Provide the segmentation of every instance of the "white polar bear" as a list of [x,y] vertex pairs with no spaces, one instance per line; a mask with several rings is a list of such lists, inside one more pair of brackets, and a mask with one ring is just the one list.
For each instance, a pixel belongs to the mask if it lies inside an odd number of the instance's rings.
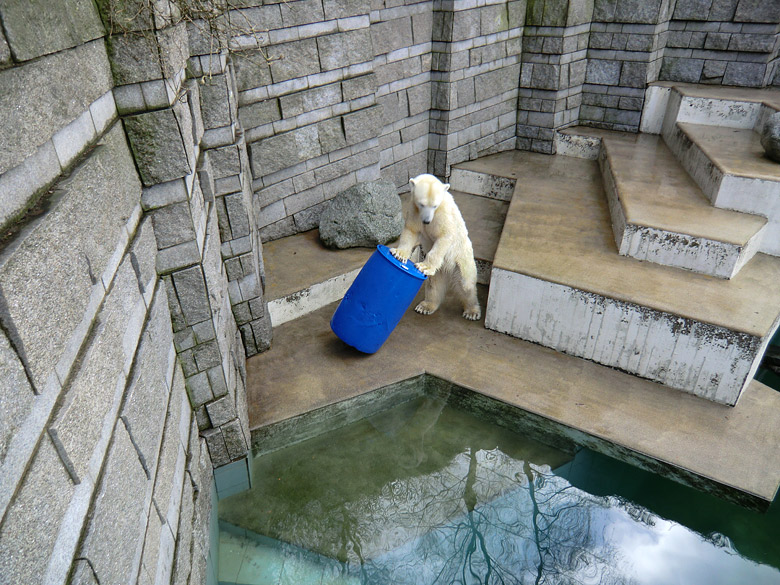
[[429,277],[426,282],[425,299],[416,306],[415,310],[422,314],[431,314],[439,308],[449,284],[453,285],[462,300],[464,318],[471,320],[480,320],[481,312],[476,289],[477,271],[471,242],[461,213],[448,190],[449,186],[430,174],[421,174],[411,180],[411,199],[404,204],[405,225],[397,247],[389,250],[398,260],[407,261],[415,247],[420,243],[425,253],[425,259],[416,265],[419,270]]

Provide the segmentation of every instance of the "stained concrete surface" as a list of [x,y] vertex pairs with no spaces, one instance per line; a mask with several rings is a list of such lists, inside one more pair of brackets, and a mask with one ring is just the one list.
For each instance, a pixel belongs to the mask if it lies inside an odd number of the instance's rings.
[[[450,295],[438,313],[427,317],[409,310],[379,352],[367,356],[343,344],[329,328],[337,302],[275,328],[272,349],[247,361],[247,385],[250,426],[256,434],[273,425],[422,374],[430,374],[540,416],[663,467],[679,469],[710,484],[729,487],[759,501],[771,501],[780,483],[780,393],[758,382],[751,382],[735,407],[724,406],[603,366],[486,329],[481,322],[463,320],[457,301]],[[617,256],[596,161],[513,152],[486,158],[495,169],[510,159],[519,178],[513,223],[504,228],[502,262],[525,271],[538,271],[551,277],[574,271],[579,281],[625,292],[637,288],[638,296],[699,315],[709,315],[758,328],[766,315],[780,307],[780,292],[769,287],[780,280],[780,268],[761,253],[750,263],[756,265],[727,289],[716,279]],[[340,274],[349,266],[362,265],[370,250],[326,252],[312,231],[302,239],[266,244],[268,279],[279,267],[299,289],[317,273]],[[520,232],[538,238],[532,246],[518,245]],[[274,268],[273,247],[282,247],[281,265]],[[469,226],[472,239],[480,239],[482,228]],[[480,289],[483,309],[487,291]],[[492,211],[483,212],[496,221]]]
[[576,158],[513,152],[510,160],[522,176],[509,208],[506,221],[493,266],[578,289],[763,338],[772,330],[780,315],[780,258],[757,253],[732,280],[725,280],[624,257],[618,255],[611,227],[611,221],[598,166],[595,161]]
[[706,197],[680,164],[660,136],[644,134],[635,135],[614,132],[603,136],[603,142],[607,157],[628,223],[735,244],[743,246],[767,223],[763,217],[713,207]]
[[766,157],[764,150],[760,143],[760,136],[752,130],[683,123],[677,124],[690,138],[724,174],[734,175],[777,182],[780,191],[780,164]]
[[380,351],[372,355],[362,354],[340,341],[328,327],[335,303],[275,329],[273,348],[247,361],[250,429],[256,430],[409,378],[427,373],[507,403],[651,459],[683,469],[722,486],[730,486],[770,502],[780,483],[780,394],[755,380],[748,386],[736,407],[727,407],[581,359],[485,329],[482,323],[463,320],[458,303],[451,297],[435,315],[422,316],[409,309]]

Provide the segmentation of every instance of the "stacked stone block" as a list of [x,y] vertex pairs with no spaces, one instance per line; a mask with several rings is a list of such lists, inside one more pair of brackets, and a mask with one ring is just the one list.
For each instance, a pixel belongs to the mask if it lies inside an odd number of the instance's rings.
[[[261,242],[252,201],[252,183],[249,159],[243,131],[238,114],[238,93],[233,65],[223,51],[191,56],[189,63],[190,74],[199,82],[192,87],[192,93],[198,93],[203,135],[201,145],[203,151],[198,174],[205,183],[216,208],[221,244],[221,257],[225,265],[230,302],[235,320],[241,333],[246,355],[250,356],[268,349],[271,339],[270,317],[264,298],[264,273]],[[192,51],[214,51],[213,39],[204,38],[205,25],[189,23],[189,37]]]
[[673,4],[667,0],[612,2],[605,0],[595,0],[588,52],[588,65],[585,83],[583,87],[583,105],[580,112],[580,123],[588,126],[633,132],[638,131],[644,98],[644,91],[647,84],[658,79]]
[[[205,573],[211,498],[212,462],[194,417],[176,354],[165,283],[157,276],[157,262],[169,262],[173,256],[158,258],[156,234],[168,245],[176,239],[170,225],[160,232],[141,207],[143,185],[169,179],[167,161],[189,166],[193,147],[182,140],[180,130],[191,122],[186,104],[150,102],[150,118],[126,119],[129,134],[142,134],[149,142],[134,140],[130,150],[112,89],[118,69],[112,71],[100,16],[92,1],[76,0],[67,3],[15,2],[0,4],[4,32],[0,34],[0,140],[5,147],[0,155],[0,194],[3,235],[0,245],[0,486],[0,581],[17,583],[170,582],[201,582]],[[154,142],[171,150],[169,161],[159,160],[142,147]],[[156,85],[128,77],[145,96]],[[135,165],[144,160],[142,178]],[[164,135],[173,127],[175,137]]]
[[529,4],[526,16],[526,25],[522,42],[522,69],[519,94],[517,124],[518,148],[550,154],[554,152],[554,131],[578,123],[587,64],[586,54],[592,9],[592,0],[561,0],[550,2]]
[[375,92],[377,104],[382,108],[378,141],[380,175],[404,190],[408,188],[409,178],[428,171],[428,161],[431,97],[431,42],[434,2],[387,3],[374,7],[371,13],[371,37],[374,50],[372,65],[374,73],[365,77],[366,82],[360,86],[360,93]]
[[517,117],[518,84],[520,77],[520,58],[526,2],[491,1],[487,2],[468,1],[464,2],[435,2],[432,36],[432,92],[430,138],[430,166],[435,174],[448,177],[451,165],[499,151],[514,149]]
[[377,138],[381,124],[381,110],[376,101],[368,2],[329,2],[298,0],[290,2],[273,2],[240,11],[233,18],[264,25],[268,33],[239,40],[242,52],[235,56],[236,78],[239,95],[239,120],[244,130],[250,158],[256,214],[262,240],[267,240],[316,227],[325,201],[357,181],[374,179],[379,177]]
[[[237,169],[231,162],[229,148],[237,155],[240,148],[234,80],[221,44],[193,35],[193,23],[185,24],[170,4],[155,5],[154,19],[142,10],[131,15],[131,21],[108,5],[104,19],[127,33],[109,37],[109,58],[117,87],[115,93],[143,188],[143,208],[152,218],[157,246],[156,269],[166,283],[175,343],[192,409],[209,449],[212,462],[216,467],[244,457],[249,446],[242,371],[245,357],[268,347],[270,329],[262,298],[256,231],[247,198],[241,194],[247,187],[239,156]],[[244,337],[238,335],[231,305],[244,317],[239,324]],[[224,261],[238,260],[241,272],[232,267],[229,281]],[[225,211],[222,218],[232,229],[219,231],[218,210]],[[190,42],[197,51],[206,47],[211,53],[191,57]]]
[[678,0],[669,27],[669,33],[659,79],[701,83],[756,87],[765,87],[777,81],[778,43],[780,5],[773,1],[755,2],[744,0],[727,0],[716,2],[697,0]]

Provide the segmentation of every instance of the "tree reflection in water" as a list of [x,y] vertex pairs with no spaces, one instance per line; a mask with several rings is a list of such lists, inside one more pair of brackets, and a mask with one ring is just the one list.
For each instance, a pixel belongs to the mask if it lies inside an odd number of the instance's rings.
[[444,399],[428,397],[387,414],[255,460],[256,489],[219,502],[221,520],[342,562],[341,572],[371,585],[518,585],[698,583],[779,583],[780,571],[739,557],[734,550],[710,541],[682,526],[657,517],[647,510],[613,496],[594,496],[575,487],[551,471],[573,457],[491,425],[475,425],[467,414],[444,405]]

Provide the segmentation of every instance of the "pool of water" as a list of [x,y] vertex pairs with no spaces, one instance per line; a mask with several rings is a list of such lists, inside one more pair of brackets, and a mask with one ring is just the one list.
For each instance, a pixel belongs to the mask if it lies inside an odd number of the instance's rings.
[[281,584],[415,584],[676,584],[780,584],[780,505],[776,501],[765,514],[752,511],[561,440],[551,447],[539,440],[536,430],[510,430],[452,404],[446,393],[420,396],[370,417],[253,459],[253,489],[220,501],[219,583],[252,585]]

